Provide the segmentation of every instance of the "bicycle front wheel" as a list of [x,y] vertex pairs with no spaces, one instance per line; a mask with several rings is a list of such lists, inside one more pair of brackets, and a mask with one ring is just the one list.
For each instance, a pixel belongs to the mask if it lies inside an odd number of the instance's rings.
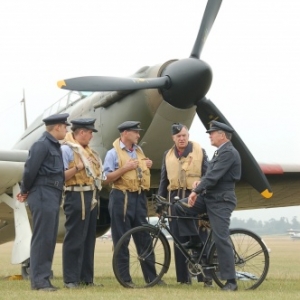
[[[232,229],[230,232],[230,238],[233,246],[236,274],[236,279],[238,284],[238,288],[243,290],[254,289],[258,287],[263,282],[267,275],[269,268],[269,252],[266,246],[260,237],[251,231],[243,229]],[[220,279],[220,272],[218,264],[216,248],[215,244],[213,244],[208,257],[208,261],[210,265],[215,265],[215,267],[212,271],[212,276],[217,285],[222,288],[225,285],[226,281]]]
[[128,288],[140,288],[151,287],[158,283],[162,277],[168,270],[170,263],[171,255],[169,243],[160,229],[154,226],[147,225],[137,227],[130,230],[123,235],[115,247],[113,257],[113,270],[116,277],[120,284]]

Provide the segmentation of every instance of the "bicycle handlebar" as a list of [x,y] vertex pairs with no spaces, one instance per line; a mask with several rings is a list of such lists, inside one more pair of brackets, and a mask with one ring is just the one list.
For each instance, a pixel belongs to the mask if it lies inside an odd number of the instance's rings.
[[[157,214],[162,215],[167,213],[168,208],[174,204],[169,202],[165,198],[161,196],[156,194],[152,194],[152,200],[153,198],[156,202],[155,210]],[[199,220],[205,222],[203,223],[210,222],[206,213],[204,213],[195,218],[191,217],[180,217],[183,218],[190,218]],[[183,202],[182,205],[184,205],[188,206],[188,204]],[[176,202],[180,201],[179,200],[175,201]],[[206,225],[205,226],[206,228]]]

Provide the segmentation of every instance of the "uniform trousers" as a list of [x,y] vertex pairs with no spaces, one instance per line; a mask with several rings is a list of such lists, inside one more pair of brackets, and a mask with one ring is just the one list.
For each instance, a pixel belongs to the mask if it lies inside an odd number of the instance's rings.
[[60,205],[62,197],[62,191],[53,187],[39,185],[41,186],[34,186],[30,191],[27,200],[31,212],[32,220],[32,234],[30,254],[30,273],[31,287],[34,289],[38,289],[51,286],[50,279],[52,275],[51,269],[56,242],[58,229]]
[[[114,247],[123,235],[132,228],[140,226],[148,223],[146,219],[147,215],[147,200],[144,192],[139,193],[137,192],[126,192],[116,189],[112,189],[110,193],[108,207],[111,220],[111,230]],[[126,266],[122,275],[124,281],[128,282],[132,281],[129,271],[129,254],[127,245],[129,244],[129,238],[126,246],[125,242],[123,248],[120,254],[118,263]],[[142,269],[145,281],[150,282],[156,278],[156,271],[153,263],[154,259],[153,254],[148,257],[152,264],[146,261],[141,264]],[[143,234],[136,234],[132,236],[139,254],[144,251],[143,247],[149,245],[151,242],[150,236]],[[127,206],[125,203],[125,193],[127,193]]]
[[[189,274],[185,257],[181,252],[175,245],[175,243],[173,243],[174,251],[174,255],[175,267],[177,282],[179,282],[186,283],[191,282],[190,274]],[[176,219],[170,219],[169,222],[170,229],[173,235],[177,237],[180,242],[180,243],[184,243],[190,240],[188,236],[180,236],[179,233],[178,223]],[[172,202],[177,194],[180,198],[181,194],[180,192],[179,195],[177,190],[175,191],[171,191],[170,197],[170,201]],[[173,204],[170,208],[170,212],[172,216],[176,216],[175,207]],[[187,190],[187,192],[186,190],[187,195],[191,192]]]
[[68,191],[66,193],[64,204],[64,210],[66,217],[65,227],[66,231],[63,243],[63,277],[65,283],[73,283],[84,282],[89,283],[93,282],[94,276],[94,255],[96,239],[97,213],[97,206],[91,211],[91,204],[93,195],[93,191],[87,191],[83,192],[84,196],[85,212],[85,217],[82,221],[82,200],[80,192]]
[[[173,242],[174,251],[174,255],[175,267],[177,282],[184,283],[191,283],[191,276],[188,270],[187,263],[186,264],[187,259],[175,245]],[[178,219],[170,219],[169,222],[170,229],[173,235],[178,239],[180,243],[184,243],[189,241],[189,236],[181,236],[179,233]],[[203,231],[196,222],[195,225],[199,233],[200,240],[205,241],[207,237],[207,230]],[[182,190],[171,191],[170,198],[171,202],[175,201],[174,200],[175,196],[182,197]],[[176,212],[175,205],[171,205],[171,212],[170,210],[172,216],[177,216]],[[205,272],[207,280],[212,278],[209,271]],[[203,282],[203,276],[198,274],[197,279],[199,282]],[[187,196],[192,192],[189,190],[185,190],[185,195]]]
[[[230,190],[231,191],[223,191],[204,194],[206,195],[199,195],[193,207],[187,207],[178,203],[175,208],[178,216],[194,216],[207,212],[212,230],[213,230],[213,240],[215,241],[221,277],[222,280],[233,279],[236,277],[234,260],[232,245],[230,239],[230,232],[229,230],[231,214],[236,205],[236,199],[234,191]],[[179,229],[179,234],[182,236],[194,236],[199,235],[194,220],[178,219]],[[180,201],[187,202],[187,198]]]

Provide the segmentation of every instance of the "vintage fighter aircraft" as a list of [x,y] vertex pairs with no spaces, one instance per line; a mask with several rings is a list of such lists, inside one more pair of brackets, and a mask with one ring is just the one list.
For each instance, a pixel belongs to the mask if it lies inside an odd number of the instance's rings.
[[[196,41],[189,58],[178,60],[172,60],[150,67],[144,66],[129,78],[103,77],[84,77],[58,81],[59,88],[71,90],[68,94],[50,107],[29,126],[11,151],[0,151],[0,244],[10,241],[15,240],[12,256],[12,263],[23,263],[23,274],[27,273],[31,233],[30,224],[30,218],[25,204],[18,203],[15,196],[19,189],[19,183],[22,177],[24,163],[27,157],[30,146],[44,132],[44,125],[42,119],[54,113],[70,113],[70,119],[82,117],[92,117],[97,119],[96,124],[98,131],[94,136],[91,146],[100,153],[103,159],[107,151],[112,147],[112,143],[118,136],[117,125],[126,120],[140,120],[144,129],[141,135],[140,144],[146,153],[153,161],[150,196],[158,188],[160,173],[161,161],[164,151],[173,145],[171,138],[158,139],[158,131],[160,137],[170,137],[170,125],[175,122],[181,122],[190,127],[196,114],[201,120],[205,128],[209,128],[209,122],[214,119],[229,124],[228,121],[212,102],[205,97],[210,87],[212,79],[212,71],[208,64],[200,59],[201,52],[221,5],[222,0],[208,0]],[[242,181],[237,185],[238,209],[288,206],[300,204],[299,167],[259,165],[236,132],[231,140],[242,156],[243,172]],[[101,194],[101,210],[98,225],[98,235],[104,234],[110,226],[110,221],[107,208],[108,189],[102,189]],[[63,213],[61,213],[58,241],[62,241],[64,231],[63,226]]]

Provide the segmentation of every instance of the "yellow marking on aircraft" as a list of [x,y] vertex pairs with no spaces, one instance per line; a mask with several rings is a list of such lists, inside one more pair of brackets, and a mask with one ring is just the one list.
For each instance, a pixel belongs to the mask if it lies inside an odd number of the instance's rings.
[[61,80],[57,82],[58,87],[61,88],[63,87],[61,86],[66,86],[66,84],[64,80]]
[[145,82],[146,80],[142,78],[137,78],[139,79],[134,79],[133,81],[138,83],[139,82]]
[[262,192],[261,193],[262,196],[266,198],[270,198],[274,195],[273,194],[271,191],[270,193],[268,189],[267,189]]

